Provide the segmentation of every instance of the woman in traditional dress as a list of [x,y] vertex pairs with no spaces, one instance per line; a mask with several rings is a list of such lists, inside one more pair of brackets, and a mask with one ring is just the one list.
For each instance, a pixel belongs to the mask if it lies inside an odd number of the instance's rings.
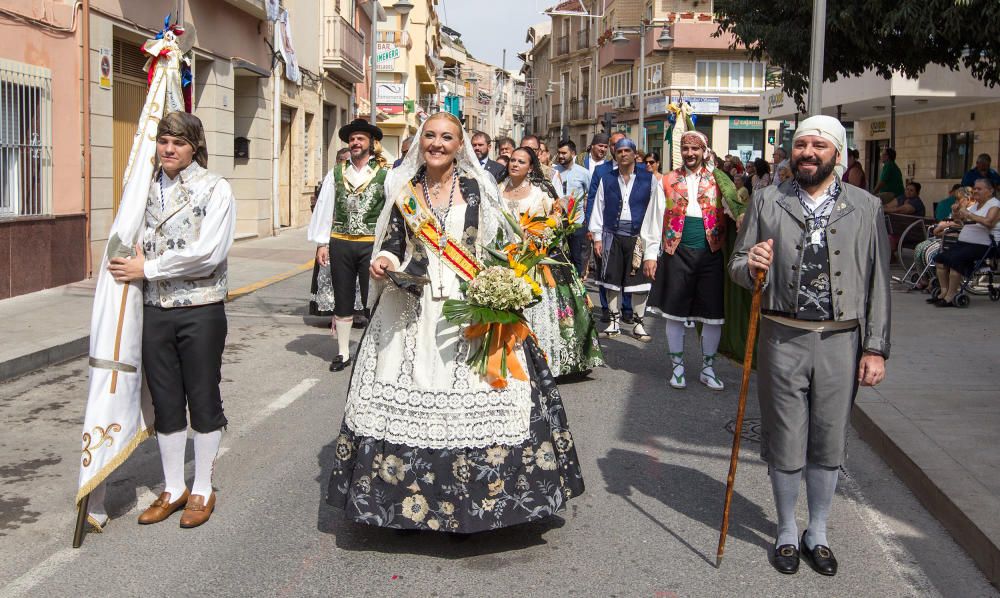
[[[528,381],[509,376],[506,388],[496,388],[466,363],[481,341],[465,338],[462,327],[448,322],[443,315],[444,300],[462,297],[462,285],[482,263],[483,245],[513,235],[506,221],[495,183],[480,165],[459,121],[447,113],[436,113],[423,124],[416,136],[418,145],[386,179],[387,202],[378,223],[370,273],[375,284],[369,300],[373,305],[372,319],[363,337],[350,384],[343,426],[337,439],[327,500],[356,522],[391,528],[471,533],[541,519],[564,509],[566,500],[584,492],[583,478],[559,392],[537,343],[530,337],[512,353],[524,367]],[[448,242],[439,242],[442,230]]]
[[[595,323],[591,312],[586,289],[562,247],[553,247],[549,256],[562,263],[558,265],[544,266],[540,283],[542,287],[542,300],[526,311],[526,317],[548,359],[551,371],[557,376],[586,371],[604,364]],[[539,217],[552,215],[557,218],[563,217],[557,191],[542,172],[539,158],[531,148],[523,147],[513,151],[508,168],[508,176],[503,184],[502,195],[504,202],[512,214]]]

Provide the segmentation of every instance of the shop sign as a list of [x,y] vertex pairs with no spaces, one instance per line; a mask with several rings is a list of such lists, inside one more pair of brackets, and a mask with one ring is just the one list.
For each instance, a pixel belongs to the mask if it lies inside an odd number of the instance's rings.
[[730,117],[729,126],[730,130],[762,130],[763,126],[761,121],[757,118],[753,117]]
[[378,82],[376,86],[376,101],[380,106],[384,104],[393,105],[402,105],[405,100],[405,84],[401,83],[388,83]]
[[868,139],[879,139],[888,137],[888,124],[886,119],[877,119],[869,121],[868,130]]
[[787,100],[786,94],[781,89],[770,91],[764,93],[761,98],[761,103],[759,107],[761,114],[771,115],[777,113],[784,116],[784,107]]
[[671,102],[678,102],[682,101],[691,104],[693,114],[713,115],[719,113],[720,109],[720,102],[718,97],[691,97],[685,96],[680,98],[676,97],[671,98]]
[[378,109],[386,114],[392,115],[403,114],[405,110],[403,104],[393,105],[387,105],[379,104]]
[[380,42],[376,44],[376,71],[394,71],[395,59],[400,57],[400,49],[392,43],[386,42]]
[[663,96],[658,97],[648,98],[646,101],[646,113],[650,115],[664,114],[667,111],[668,99]]

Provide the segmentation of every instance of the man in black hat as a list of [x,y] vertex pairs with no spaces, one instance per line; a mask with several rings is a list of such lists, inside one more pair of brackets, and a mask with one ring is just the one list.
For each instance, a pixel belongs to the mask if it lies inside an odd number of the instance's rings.
[[334,328],[338,341],[338,354],[331,362],[330,371],[339,371],[350,365],[349,338],[353,321],[356,285],[360,287],[362,302],[367,305],[369,277],[368,270],[370,264],[376,224],[385,202],[384,181],[388,169],[379,144],[384,134],[380,129],[359,118],[339,130],[339,138],[349,146],[350,160],[335,165],[325,177],[309,229],[309,240],[318,244],[316,259],[322,267],[330,267],[334,294]]

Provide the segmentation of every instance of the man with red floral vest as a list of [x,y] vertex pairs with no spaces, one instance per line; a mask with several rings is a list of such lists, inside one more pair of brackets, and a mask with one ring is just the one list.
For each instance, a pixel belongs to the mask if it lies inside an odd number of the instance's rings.
[[644,223],[642,236],[645,243],[644,270],[653,280],[648,306],[666,318],[666,330],[672,367],[670,383],[673,388],[685,388],[684,351],[685,323],[693,321],[702,323],[702,348],[703,358],[699,380],[712,390],[723,390],[724,384],[714,371],[713,364],[719,346],[724,318],[724,259],[722,249],[725,231],[722,195],[713,173],[714,160],[705,135],[693,130],[683,134],[680,140],[683,165],[662,177],[666,205],[651,206]]

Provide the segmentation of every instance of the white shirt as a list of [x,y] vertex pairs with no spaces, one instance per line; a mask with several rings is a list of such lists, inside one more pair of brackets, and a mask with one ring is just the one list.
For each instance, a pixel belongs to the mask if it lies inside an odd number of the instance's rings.
[[[588,229],[598,240],[602,237],[604,224],[603,219],[604,199],[603,180],[599,184],[595,196],[595,201]],[[651,197],[643,223],[644,229],[650,217],[650,213],[657,210],[656,206],[659,205],[658,211],[660,224],[662,228],[662,220],[666,201],[662,186],[654,178],[651,185]],[[619,173],[618,183],[622,196],[622,208],[620,220],[631,220],[631,215],[629,199],[637,174],[633,172],[627,183]],[[656,242],[656,250],[659,250],[659,238]]]
[[603,159],[599,161],[594,160],[592,156],[589,156],[589,163],[588,168],[591,174],[592,175],[596,168],[607,161]]
[[[987,229],[985,225],[978,223],[965,224],[962,228],[958,240],[960,241],[984,245],[990,245],[990,232],[995,239],[1000,242],[1000,221],[991,230]],[[969,207],[969,212],[977,216],[986,217],[991,208],[1000,208],[1000,200],[994,197],[986,201],[981,208],[973,207]]]
[[698,173],[692,172],[685,167],[686,174],[685,179],[687,187],[687,196],[688,202],[686,210],[686,216],[697,218],[702,218],[702,211],[698,199],[698,195],[701,177]]
[[348,166],[345,170],[345,178],[354,188],[364,183],[372,176],[372,170],[368,164],[367,159],[362,168],[359,169],[355,167],[353,161],[349,161]]
[[[208,276],[225,260],[233,243],[236,227],[236,202],[230,184],[223,179],[218,181],[206,206],[206,213],[202,221],[199,236],[194,242],[185,245],[183,249],[169,249],[156,259],[147,259],[144,264],[144,275],[147,280],[160,280],[179,277],[190,278]],[[163,191],[166,192],[179,182],[179,177],[172,179],[163,174]]]

